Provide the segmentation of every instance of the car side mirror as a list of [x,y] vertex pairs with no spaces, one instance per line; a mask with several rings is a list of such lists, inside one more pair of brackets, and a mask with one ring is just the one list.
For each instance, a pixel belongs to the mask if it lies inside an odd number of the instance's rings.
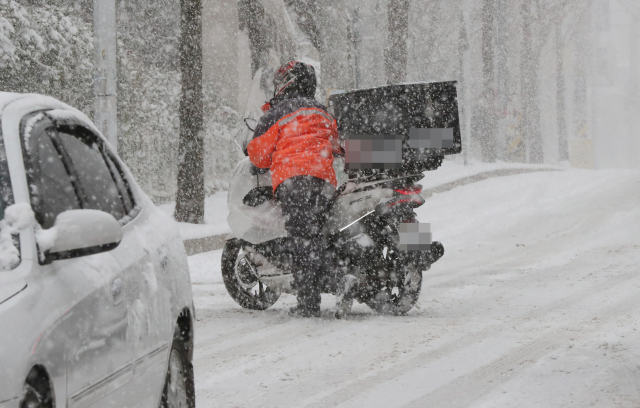
[[109,251],[116,248],[123,238],[122,228],[116,219],[110,214],[98,210],[80,209],[78,210],[69,210],[61,213],[56,217],[54,225],[51,229],[39,231],[37,235],[38,244],[45,255],[45,264],[56,260],[69,259]]

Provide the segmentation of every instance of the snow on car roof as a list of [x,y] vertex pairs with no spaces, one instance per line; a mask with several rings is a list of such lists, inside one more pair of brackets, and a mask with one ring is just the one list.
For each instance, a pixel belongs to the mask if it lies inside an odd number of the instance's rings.
[[61,123],[76,122],[82,123],[104,138],[100,132],[86,115],[80,111],[52,97],[36,94],[24,94],[4,92],[0,92],[0,113],[11,103],[21,99],[26,99],[36,105],[41,109],[46,110],[47,116]]
[[0,92],[0,112],[5,109],[11,104],[19,100],[21,104],[35,105],[39,109],[43,110],[52,109],[66,109],[75,110],[75,109],[52,97],[38,94],[24,94]]
[[60,124],[78,123],[78,122],[82,123],[88,127],[94,132],[102,136],[91,120],[83,113],[73,108],[66,109],[55,109],[46,111],[46,115]]
[[0,111],[2,111],[6,105],[18,99],[26,97],[29,94],[23,94],[4,92],[0,92]]

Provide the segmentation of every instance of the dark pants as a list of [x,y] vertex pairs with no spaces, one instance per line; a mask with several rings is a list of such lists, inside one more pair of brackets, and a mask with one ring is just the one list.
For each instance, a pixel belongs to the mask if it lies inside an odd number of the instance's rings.
[[294,279],[294,284],[298,292],[298,306],[312,310],[319,310],[320,306],[321,283],[323,267],[327,257],[322,240],[322,232],[335,191],[333,185],[321,179],[310,176],[297,176],[286,180],[278,186],[275,196],[281,204],[292,253],[292,271]]

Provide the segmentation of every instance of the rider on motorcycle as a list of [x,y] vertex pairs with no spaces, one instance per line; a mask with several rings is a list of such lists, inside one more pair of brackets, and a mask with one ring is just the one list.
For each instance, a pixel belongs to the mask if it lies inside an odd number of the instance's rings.
[[337,182],[333,167],[334,153],[341,153],[336,120],[327,112],[326,107],[315,101],[316,81],[315,71],[312,66],[298,61],[292,61],[279,68],[274,77],[274,96],[265,107],[266,111],[255,128],[253,139],[247,146],[248,157],[255,166],[263,169],[270,168],[275,199],[280,202],[285,221],[285,225],[292,247],[292,271],[298,304],[289,311],[290,315],[302,317],[316,317],[320,315],[321,289],[320,285],[321,273],[328,258],[321,239],[321,233],[329,206],[334,195]]

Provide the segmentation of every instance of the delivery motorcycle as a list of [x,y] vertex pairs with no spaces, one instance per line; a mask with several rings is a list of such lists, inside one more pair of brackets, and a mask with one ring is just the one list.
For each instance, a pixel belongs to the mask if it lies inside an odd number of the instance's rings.
[[[457,127],[457,146],[447,149],[410,149],[405,139],[396,139],[403,150],[403,164],[373,168],[349,165],[348,148],[347,158],[336,156],[334,162],[338,184],[322,235],[329,256],[323,262],[322,292],[335,294],[344,275],[353,275],[357,280],[352,295],[355,300],[382,314],[399,315],[407,313],[415,304],[420,295],[423,273],[444,254],[444,248],[438,241],[416,246],[403,242],[402,225],[419,223],[414,210],[426,202],[421,195],[422,187],[416,182],[424,177],[423,171],[437,169],[443,156],[460,148],[456,104],[454,121],[443,125]],[[225,287],[233,299],[245,309],[265,310],[274,304],[282,293],[296,294],[291,271],[291,257],[283,216],[278,202],[273,195],[270,173],[256,169],[246,156],[237,165],[231,179],[228,197],[228,221],[233,236],[226,241],[222,256],[221,269]],[[398,99],[397,90],[372,90],[335,95],[330,100],[330,113],[334,114],[346,136],[354,135],[354,126],[365,133],[362,116],[381,116],[377,111],[381,105],[385,112],[394,111],[393,118],[382,119],[388,124],[398,120],[408,123],[399,111],[415,116],[407,106],[384,107],[385,101]],[[269,91],[259,71],[254,79],[244,116],[244,126],[234,140],[243,153],[253,136],[253,129],[262,113],[260,107]],[[432,103],[427,109],[433,109],[437,104]],[[419,94],[410,97],[423,99]],[[455,100],[455,84],[452,95]],[[380,125],[374,131],[380,131]]]

